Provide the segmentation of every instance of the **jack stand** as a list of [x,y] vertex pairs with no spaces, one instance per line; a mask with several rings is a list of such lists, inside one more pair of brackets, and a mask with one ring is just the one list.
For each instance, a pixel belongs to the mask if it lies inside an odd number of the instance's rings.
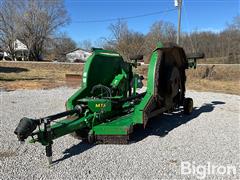
[[52,144],[48,145],[47,144],[45,151],[46,149],[46,154],[48,161],[49,165],[53,164],[52,163]]

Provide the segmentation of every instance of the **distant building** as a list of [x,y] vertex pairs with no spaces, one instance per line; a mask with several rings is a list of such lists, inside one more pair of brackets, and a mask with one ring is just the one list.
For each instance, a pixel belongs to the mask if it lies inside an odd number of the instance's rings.
[[16,39],[14,43],[14,47],[16,58],[15,60],[19,60],[23,61],[27,59],[27,56],[28,50],[27,46],[17,39]]
[[[14,45],[15,56],[16,56],[14,60],[16,61],[17,60],[23,61],[27,59],[27,56],[28,50],[27,46],[20,41],[20,40],[17,39],[15,40],[13,45]],[[2,59],[7,60],[12,60],[9,53],[6,52],[0,49],[0,60],[2,55]]]
[[67,53],[66,54],[66,58],[68,62],[86,62],[87,59],[92,53],[80,48],[76,48],[78,49],[75,49]]

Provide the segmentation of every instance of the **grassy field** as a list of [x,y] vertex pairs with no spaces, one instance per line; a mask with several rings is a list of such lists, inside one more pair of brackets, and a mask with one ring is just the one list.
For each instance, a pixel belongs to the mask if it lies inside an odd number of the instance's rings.
[[206,91],[221,92],[240,95],[240,65],[228,65],[224,66],[222,65],[216,66],[210,65],[212,66],[201,66],[199,65],[196,70],[190,69],[192,70],[187,70],[187,87],[190,89],[201,91]]
[[23,89],[36,89],[41,88],[45,89],[57,87],[66,85],[65,78],[65,74],[81,74],[84,65],[79,64],[75,64],[41,63],[34,63],[12,62],[0,62],[0,88],[8,90]]
[[[65,74],[77,74],[81,75],[83,68],[83,64],[71,64],[49,63],[35,63],[13,62],[0,62],[0,89],[12,90],[19,89],[39,89],[37,88],[47,89],[67,85],[65,78]],[[187,88],[192,90],[205,91],[221,92],[240,95],[240,65],[225,65],[227,66],[219,65],[214,66],[210,65],[206,66],[199,65],[196,70],[192,69],[187,70]],[[144,75],[147,81],[147,66],[145,65],[138,68],[137,72]],[[77,79],[76,87],[80,86],[80,81]]]

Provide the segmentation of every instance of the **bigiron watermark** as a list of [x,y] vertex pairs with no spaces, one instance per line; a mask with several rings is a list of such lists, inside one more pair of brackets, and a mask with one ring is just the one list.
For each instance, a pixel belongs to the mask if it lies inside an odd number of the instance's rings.
[[221,177],[227,176],[229,176],[236,175],[238,172],[239,174],[237,166],[231,165],[221,165],[208,162],[204,164],[198,164],[194,161],[190,162],[186,161],[182,161],[184,162],[181,162],[181,175],[192,175],[196,177],[198,179],[204,179],[208,176],[223,176]]

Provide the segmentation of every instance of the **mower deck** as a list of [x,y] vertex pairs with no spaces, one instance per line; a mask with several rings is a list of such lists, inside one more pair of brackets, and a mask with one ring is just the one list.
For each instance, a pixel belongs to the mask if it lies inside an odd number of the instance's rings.
[[[193,102],[191,98],[185,98],[185,85],[186,79],[185,70],[189,67],[191,67],[183,49],[178,46],[164,46],[160,43],[157,48],[153,50],[148,67],[147,88],[145,93],[138,93],[137,89],[143,87],[143,77],[134,73],[133,68],[136,68],[140,64],[136,62],[144,57],[138,56],[131,58],[131,62],[126,62],[119,53],[112,51],[100,49],[94,49],[92,54],[86,62],[82,77],[82,87],[68,99],[66,103],[66,107],[67,111],[46,117],[38,119],[23,118],[16,129],[15,133],[20,141],[24,141],[29,136],[33,137],[31,142],[39,142],[46,147],[46,154],[51,164],[52,160],[52,148],[53,140],[62,136],[73,133],[79,138],[83,140],[88,140],[89,143],[99,142],[124,144],[128,142],[135,126],[140,126],[145,128],[149,119],[162,113],[170,111],[181,106],[184,106],[184,113],[189,114],[193,109]],[[193,66],[197,59],[193,57]],[[61,119],[58,121],[54,120]],[[66,117],[68,118],[60,119]]]

